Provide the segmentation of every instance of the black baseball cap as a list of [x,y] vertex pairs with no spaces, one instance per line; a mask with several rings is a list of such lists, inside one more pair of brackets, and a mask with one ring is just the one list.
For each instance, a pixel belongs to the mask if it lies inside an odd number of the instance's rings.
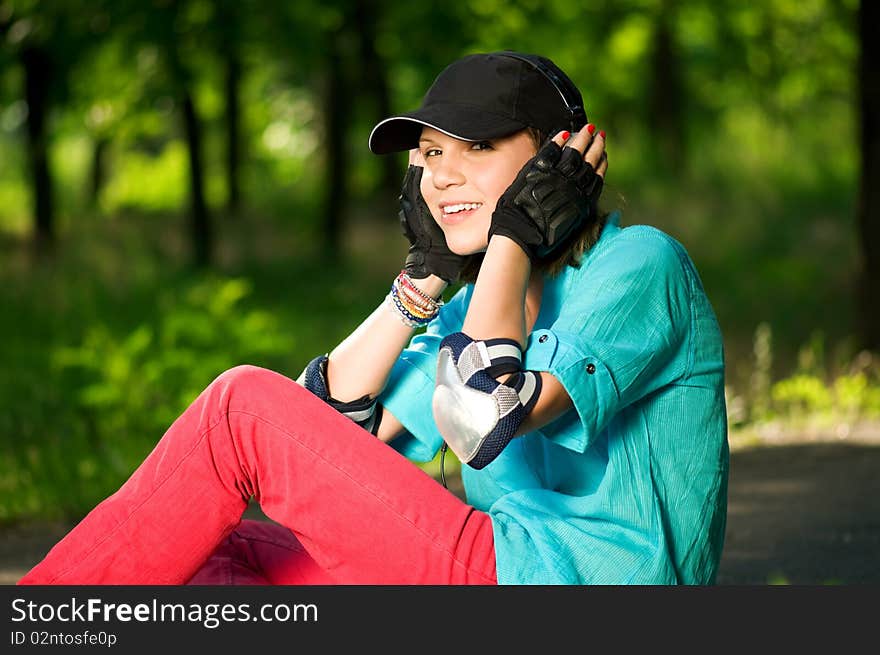
[[577,131],[587,123],[581,94],[565,73],[546,57],[512,51],[501,51],[468,55],[447,66],[436,78],[424,97],[420,107],[414,111],[384,119],[373,128],[369,138],[369,147],[375,154],[384,154],[417,148],[422,128],[428,126],[456,138],[468,141],[479,141],[506,136],[528,127],[536,128],[549,136],[563,129]]

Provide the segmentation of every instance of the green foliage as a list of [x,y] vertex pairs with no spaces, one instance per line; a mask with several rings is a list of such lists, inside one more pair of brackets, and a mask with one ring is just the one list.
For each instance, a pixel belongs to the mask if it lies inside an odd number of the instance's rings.
[[810,340],[799,350],[796,370],[773,382],[773,330],[767,322],[761,322],[754,332],[752,370],[748,391],[740,394],[728,388],[728,413],[732,429],[747,431],[762,424],[772,424],[790,430],[834,430],[843,426],[880,420],[880,362],[874,354],[865,350],[848,359],[830,365],[826,356],[826,341],[821,331],[814,332]]
[[851,373],[841,373],[829,382],[824,377],[803,373],[797,374],[776,383],[772,389],[772,396],[775,409],[779,416],[792,420],[824,420],[829,424],[880,419],[880,379],[875,368],[872,374],[862,371]]
[[[0,458],[0,520],[22,515],[56,516],[77,513],[112,492],[136,466],[172,422],[193,399],[219,373],[242,362],[277,366],[295,345],[293,337],[281,329],[278,317],[267,310],[247,306],[253,283],[238,277],[209,276],[188,280],[181,288],[161,293],[156,303],[160,313],[128,331],[103,323],[87,325],[81,341],[72,345],[49,346],[43,382],[8,384],[2,396],[8,405],[12,393],[24,394],[24,406],[6,415],[1,435],[7,445]],[[27,382],[34,373],[19,368]],[[33,367],[39,361],[28,358],[25,362]]]
[[152,155],[141,152],[130,152],[118,163],[113,178],[103,191],[100,201],[101,209],[109,214],[124,210],[135,209],[149,212],[173,210],[186,202],[187,154],[185,145],[179,139],[166,143],[159,154]]
[[212,379],[225,370],[239,363],[265,361],[290,350],[293,343],[279,328],[277,317],[263,310],[254,309],[243,311],[242,302],[251,292],[251,284],[244,279],[211,278],[196,281],[184,290],[181,296],[166,294],[158,300],[162,311],[155,324],[141,324],[128,334],[117,336],[102,325],[90,327],[81,345],[56,349],[51,361],[55,371],[74,378],[76,391],[71,400],[73,405],[92,417],[92,425],[102,440],[118,434],[142,435],[149,439],[162,432]]
[[801,416],[808,413],[826,412],[832,408],[834,401],[832,393],[821,379],[813,375],[799,374],[776,383],[772,389],[772,398],[781,413],[791,416]]

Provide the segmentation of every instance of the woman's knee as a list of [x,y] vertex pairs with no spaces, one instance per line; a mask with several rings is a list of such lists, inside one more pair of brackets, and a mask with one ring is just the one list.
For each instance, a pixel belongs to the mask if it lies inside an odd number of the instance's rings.
[[213,383],[227,386],[258,383],[262,380],[270,375],[278,375],[269,369],[249,364],[242,364],[227,369],[220,374],[214,379]]
[[270,369],[247,364],[229,368],[214,379],[209,388],[214,392],[219,394],[218,400],[223,407],[229,408],[231,403],[237,406],[241,404],[251,405],[255,402],[260,405],[271,405],[276,402],[286,405],[297,404],[305,397],[313,400],[312,394],[290,378]]
[[273,370],[254,365],[244,364],[235,366],[226,370],[214,379],[211,386],[218,386],[227,390],[245,389],[251,392],[266,393],[283,385],[285,393],[296,393],[295,387],[300,387],[294,381]]

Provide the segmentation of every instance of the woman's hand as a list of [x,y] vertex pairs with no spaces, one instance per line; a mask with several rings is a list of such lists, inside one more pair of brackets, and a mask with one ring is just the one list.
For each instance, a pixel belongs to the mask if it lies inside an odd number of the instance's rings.
[[560,132],[539,149],[536,155],[525,164],[515,179],[498,201],[489,230],[489,237],[495,234],[506,236],[517,243],[533,261],[551,258],[566,244],[567,238],[586,222],[597,219],[597,204],[603,187],[604,175],[607,169],[604,131],[593,136],[594,126],[589,124],[566,143],[568,132]]
[[402,229],[411,244],[406,261],[405,268],[410,277],[418,279],[425,278],[432,274],[450,283],[457,280],[467,258],[453,253],[448,247],[444,233],[431,214],[420,192],[420,184],[424,167],[418,150],[412,150],[410,154],[409,163],[399,198],[400,206],[399,216]]

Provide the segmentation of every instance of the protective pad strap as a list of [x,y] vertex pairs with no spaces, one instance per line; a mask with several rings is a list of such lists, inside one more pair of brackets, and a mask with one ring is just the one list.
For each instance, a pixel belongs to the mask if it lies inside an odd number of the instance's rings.
[[504,382],[516,391],[523,406],[524,415],[528,415],[532,411],[540,395],[542,388],[542,379],[539,373],[531,371],[519,371]]
[[540,376],[532,372],[523,372],[517,369],[507,383],[499,383],[489,371],[508,370],[514,359],[519,365],[522,355],[517,343],[511,340],[475,341],[462,331],[448,335],[442,340],[438,357],[437,379],[432,402],[435,421],[442,436],[461,461],[477,469],[483,468],[496,458],[513,437],[527,413],[534,405],[540,392]]
[[327,363],[329,359],[326,354],[314,358],[303,371],[297,381],[301,385],[339,412],[373,434],[377,434],[382,415],[382,405],[375,400],[366,395],[356,400],[346,402],[338,401],[330,396],[327,380]]
[[504,338],[496,338],[483,341],[481,343],[485,344],[489,362],[489,366],[485,369],[487,374],[496,378],[500,375],[512,373],[521,369],[522,359],[522,351],[519,344],[515,340]]

